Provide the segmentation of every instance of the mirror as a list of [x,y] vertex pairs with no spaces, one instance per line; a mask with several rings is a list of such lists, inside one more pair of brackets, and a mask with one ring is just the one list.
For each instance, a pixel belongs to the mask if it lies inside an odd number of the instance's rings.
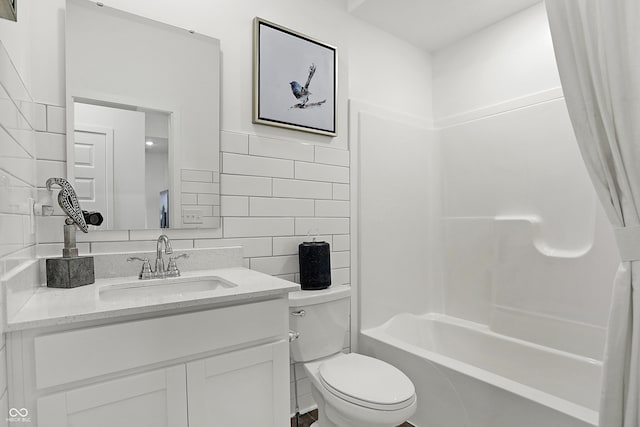
[[100,229],[215,228],[220,227],[219,164],[219,107],[220,53],[218,40],[84,0],[66,0],[66,72],[67,128],[74,131],[67,131],[67,178],[76,189],[83,209],[102,212],[105,220]]

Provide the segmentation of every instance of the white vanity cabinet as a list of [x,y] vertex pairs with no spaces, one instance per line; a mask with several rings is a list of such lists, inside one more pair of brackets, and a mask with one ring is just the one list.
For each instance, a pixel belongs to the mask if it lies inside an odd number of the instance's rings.
[[39,398],[37,402],[38,427],[86,426],[97,427],[188,427],[185,365],[171,367],[117,379],[50,395]]
[[33,423],[41,427],[99,427],[103,426],[136,427],[187,427],[259,425],[280,427],[288,424],[289,409],[288,306],[285,295],[274,299],[183,313],[146,314],[144,318],[117,318],[80,325],[60,326],[12,332],[8,335],[10,407],[27,408]]
[[[190,427],[222,426],[289,426],[288,413],[289,407],[288,376],[281,375],[283,370],[288,370],[288,342],[281,342],[276,344],[248,349],[194,361],[187,364],[187,393],[189,397],[188,415]],[[286,408],[284,418],[282,408]],[[283,393],[283,388],[288,390]]]

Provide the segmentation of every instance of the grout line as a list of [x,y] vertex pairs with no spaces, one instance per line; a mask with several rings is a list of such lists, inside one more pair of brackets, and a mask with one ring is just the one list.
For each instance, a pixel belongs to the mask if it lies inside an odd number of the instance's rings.
[[[273,179],[292,180],[310,182],[317,182],[333,184],[340,184],[349,185],[351,182],[347,182],[332,180],[326,180],[308,179],[292,177],[286,177],[263,175],[254,175],[238,173],[233,173],[225,172],[224,175],[234,176],[249,177],[264,178],[269,179]],[[349,169],[347,166],[343,169]]]
[[[24,186],[20,186],[10,185],[9,188],[27,188],[30,190],[37,189],[38,187],[25,181],[9,172],[4,169],[0,169],[0,172],[7,175],[23,184],[24,184]],[[3,157],[6,158],[11,158],[9,157]],[[37,182],[37,177],[36,180]]]
[[264,155],[250,154],[233,152],[225,151],[221,151],[222,153],[235,155],[240,156],[252,157],[256,158],[267,159],[280,160],[292,162],[298,161],[308,163],[314,163],[313,161],[307,160],[296,159],[279,157]]

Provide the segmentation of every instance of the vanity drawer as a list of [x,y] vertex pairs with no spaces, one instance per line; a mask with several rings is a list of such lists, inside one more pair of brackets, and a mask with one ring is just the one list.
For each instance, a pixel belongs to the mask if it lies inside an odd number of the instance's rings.
[[284,339],[288,330],[288,304],[285,298],[196,312],[88,328],[39,336],[34,339],[36,385],[39,389],[181,358],[271,338]]

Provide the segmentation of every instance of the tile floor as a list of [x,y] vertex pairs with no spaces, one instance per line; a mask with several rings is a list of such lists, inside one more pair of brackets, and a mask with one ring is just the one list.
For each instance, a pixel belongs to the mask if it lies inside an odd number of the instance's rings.
[[[291,418],[291,427],[309,427],[313,422],[317,420],[317,409],[307,413],[300,416],[298,425],[296,425],[296,421],[295,417]],[[414,427],[411,423],[406,422],[397,427]]]

